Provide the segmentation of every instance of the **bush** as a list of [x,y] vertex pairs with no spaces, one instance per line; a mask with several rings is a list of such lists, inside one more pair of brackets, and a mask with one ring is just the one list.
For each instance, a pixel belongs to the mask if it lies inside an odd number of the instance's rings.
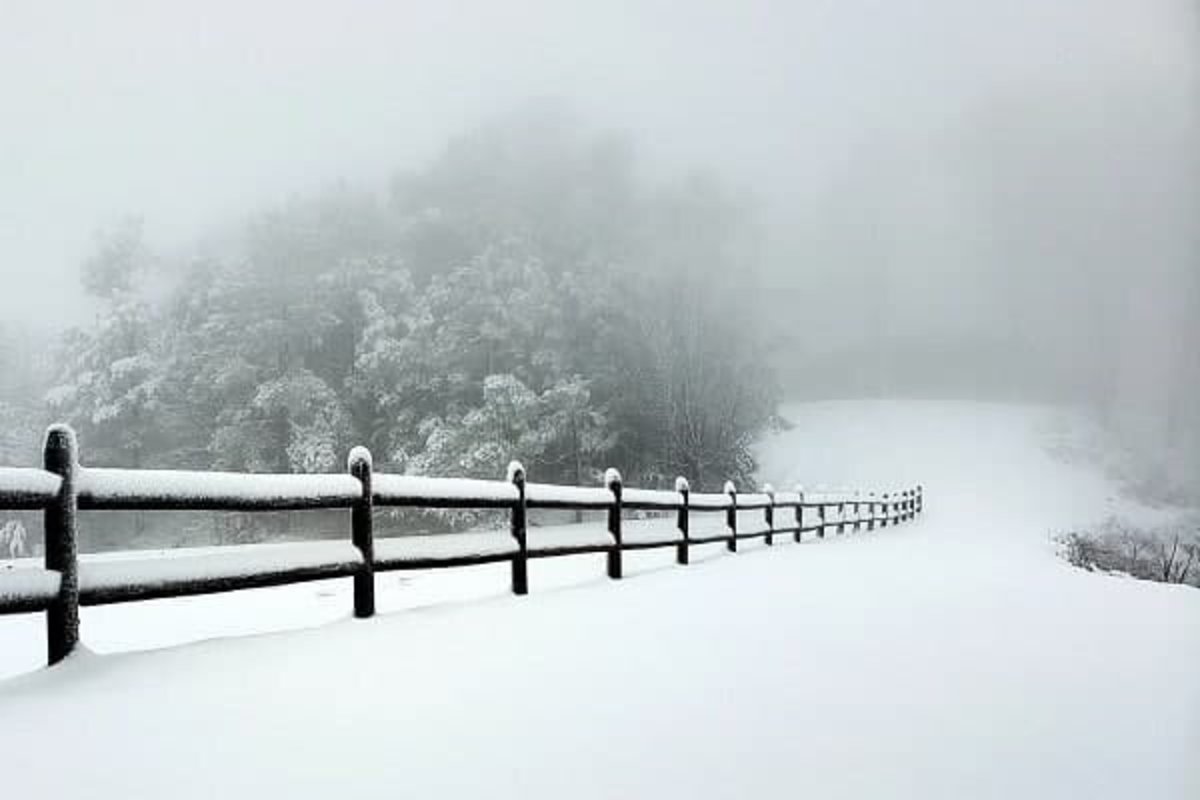
[[1200,587],[1200,520],[1192,519],[1147,528],[1113,517],[1091,530],[1070,532],[1059,539],[1064,544],[1064,555],[1071,564],[1086,569],[1124,573],[1136,578],[1167,583],[1186,584]]

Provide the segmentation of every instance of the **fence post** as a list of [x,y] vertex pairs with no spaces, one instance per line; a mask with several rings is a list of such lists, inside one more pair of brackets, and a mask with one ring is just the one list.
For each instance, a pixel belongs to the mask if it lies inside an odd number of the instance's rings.
[[817,503],[818,517],[818,537],[822,539],[825,538],[827,523],[827,517],[824,494],[820,487],[818,487],[818,494],[820,498]]
[[884,493],[882,497],[883,501],[882,505],[883,511],[883,520],[880,527],[887,527],[891,521],[891,516],[892,506],[890,493]]
[[56,664],[72,653],[79,641],[79,590],[77,528],[77,477],[79,468],[78,445],[74,431],[67,425],[54,425],[48,429],[43,449],[43,467],[61,478],[59,494],[44,510],[44,568],[60,573],[60,591],[46,611],[47,651],[49,664]]
[[905,521],[911,521],[913,517],[912,509],[913,507],[913,491],[910,489],[905,492]]
[[372,478],[373,466],[371,453],[364,447],[356,447],[351,450],[348,460],[348,472],[361,483],[361,495],[351,508],[352,543],[362,554],[363,565],[355,574],[353,580],[354,604],[354,615],[358,618],[368,618],[374,615],[375,607],[373,528],[373,485]]
[[518,549],[512,560],[512,590],[515,595],[526,595],[528,591],[527,505],[526,500],[526,473],[522,464],[514,460],[509,463],[507,470],[507,480],[516,487],[518,498],[511,512],[510,525],[511,533],[517,544]]
[[854,500],[853,504],[854,516],[854,524],[853,531],[858,533],[861,529],[861,490],[857,489],[854,492]]
[[923,485],[918,485],[916,490],[917,494],[916,499],[916,511],[918,514],[923,513]]
[[681,536],[681,540],[677,549],[677,562],[680,566],[689,564],[690,558],[690,530],[689,509],[690,487],[688,481],[681,476],[676,478],[675,485],[675,490],[681,497],[681,502],[677,514],[677,526]]
[[622,546],[623,546],[621,525],[622,493],[622,481],[619,471],[610,467],[606,472],[604,478],[606,487],[613,493],[613,504],[608,511],[608,529],[614,540],[614,544],[608,555],[607,566],[608,578],[613,579],[622,579]]
[[726,544],[728,552],[736,553],[738,549],[737,542],[737,491],[735,486],[732,481],[727,481],[723,488],[724,492],[730,497],[730,503],[726,513],[726,521],[730,536]]
[[799,544],[802,540],[802,530],[804,526],[804,488],[800,485],[796,485],[795,490],[798,495],[798,503],[795,509],[796,530],[794,534],[794,541]]
[[775,490],[771,484],[764,484],[762,491],[769,497],[769,504],[764,510],[764,519],[768,529],[765,538],[765,544],[768,546],[773,546]]
[[837,504],[838,519],[837,534],[843,534],[845,531],[845,522],[844,518],[846,505],[844,498],[845,493],[845,489],[839,489],[838,494],[842,497],[842,501]]

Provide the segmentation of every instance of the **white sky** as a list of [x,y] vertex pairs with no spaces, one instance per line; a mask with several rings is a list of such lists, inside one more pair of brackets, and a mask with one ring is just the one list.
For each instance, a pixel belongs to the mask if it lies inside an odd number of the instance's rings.
[[75,270],[97,227],[130,213],[145,217],[151,241],[170,246],[288,195],[338,178],[375,179],[432,154],[446,137],[531,97],[560,96],[601,126],[630,131],[655,164],[714,166],[760,191],[785,216],[788,203],[853,151],[854,143],[933,130],[991,88],[1048,80],[1099,81],[1130,71],[1171,74],[1194,58],[1195,17],[1187,0],[995,0],[768,2],[556,2],[548,0],[489,2],[107,2],[0,1],[0,320],[80,309]]

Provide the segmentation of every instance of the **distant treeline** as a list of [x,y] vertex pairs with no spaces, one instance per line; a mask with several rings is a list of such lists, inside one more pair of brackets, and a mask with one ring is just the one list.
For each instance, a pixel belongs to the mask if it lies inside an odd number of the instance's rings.
[[249,219],[232,238],[169,257],[150,251],[135,220],[105,232],[81,270],[84,285],[104,308],[94,325],[71,331],[63,340],[48,412],[77,426],[88,462],[120,466],[316,472],[339,470],[351,445],[367,444],[383,471],[500,478],[509,459],[523,458],[536,480],[586,483],[618,464],[632,483],[664,486],[681,473],[702,487],[753,473],[750,445],[773,417],[777,390],[757,341],[764,328],[743,317],[735,300],[753,291],[754,265],[745,258],[748,228],[738,202],[713,178],[698,176],[652,185],[639,175],[631,148],[622,138],[592,135],[556,114],[508,118],[455,141],[425,169],[395,177],[385,193],[336,186]]

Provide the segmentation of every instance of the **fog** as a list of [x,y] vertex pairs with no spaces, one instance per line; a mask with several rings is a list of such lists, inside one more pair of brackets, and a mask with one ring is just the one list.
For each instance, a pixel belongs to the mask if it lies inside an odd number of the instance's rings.
[[94,321],[99,301],[85,296],[79,268],[98,248],[96,235],[138,217],[148,247],[161,260],[187,262],[208,242],[230,239],[254,215],[339,186],[386,195],[398,176],[428,169],[454,140],[487,125],[554,107],[588,135],[627,143],[638,179],[654,185],[688,175],[712,176],[744,222],[734,239],[743,246],[720,266],[745,280],[730,304],[749,315],[783,396],[810,397],[909,394],[1085,401],[1145,449],[1194,464],[1200,441],[1196,418],[1198,281],[1197,10],[1194,3],[1089,1],[976,3],[937,0],[918,4],[881,2],[711,3],[209,3],[8,4],[0,32],[0,255],[4,279],[0,313],[13,330],[57,331]]

